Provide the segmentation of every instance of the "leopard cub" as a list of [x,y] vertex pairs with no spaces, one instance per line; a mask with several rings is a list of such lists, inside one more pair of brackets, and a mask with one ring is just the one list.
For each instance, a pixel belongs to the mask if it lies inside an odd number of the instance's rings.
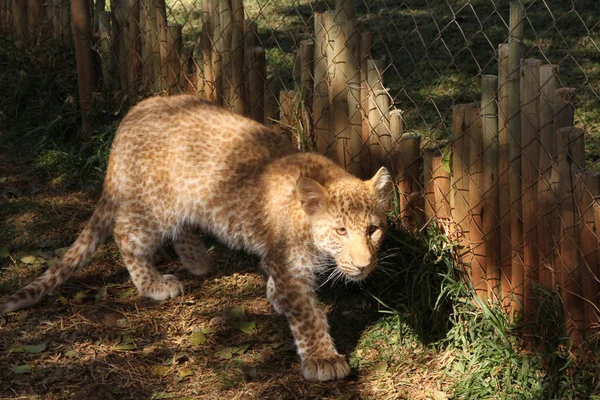
[[281,134],[252,120],[232,113],[192,95],[154,97],[141,102],[125,116],[114,138],[101,198],[89,222],[60,262],[51,267],[41,276],[12,295],[0,308],[1,314],[32,305],[87,263],[95,249],[112,233],[134,284],[142,296],[160,300],[176,297],[184,290],[180,282],[174,275],[161,275],[152,263],[153,255],[164,240],[172,240],[184,267],[196,275],[206,274],[212,266],[198,230],[212,234],[231,247],[244,249],[259,256],[262,267],[268,275],[267,297],[276,311],[288,319],[302,362],[302,372],[306,379],[327,380],[343,378],[351,371],[343,356],[338,353],[331,338],[325,314],[318,306],[314,292],[317,273],[322,272],[325,260],[334,261],[337,274],[355,282],[363,279],[376,267],[378,250],[386,228],[385,208],[393,186],[386,168],[381,168],[371,180],[363,181],[351,175],[325,157],[317,154],[300,152]]

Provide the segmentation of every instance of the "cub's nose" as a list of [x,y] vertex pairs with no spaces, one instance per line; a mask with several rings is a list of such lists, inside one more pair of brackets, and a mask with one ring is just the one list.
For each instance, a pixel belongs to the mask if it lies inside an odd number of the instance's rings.
[[371,263],[371,259],[364,259],[366,260],[361,260],[357,262],[355,261],[351,262],[353,266],[361,271],[365,270],[366,269],[371,266],[372,262]]

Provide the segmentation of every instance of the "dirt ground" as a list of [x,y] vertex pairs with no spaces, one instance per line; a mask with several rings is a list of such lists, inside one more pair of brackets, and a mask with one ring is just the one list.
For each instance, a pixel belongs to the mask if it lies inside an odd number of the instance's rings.
[[[159,303],[139,297],[127,275],[115,244],[110,240],[96,253],[91,264],[66,283],[61,289],[32,308],[0,317],[0,398],[88,399],[357,399],[436,398],[449,385],[448,378],[436,373],[447,360],[416,345],[408,353],[397,347],[397,337],[381,332],[381,318],[376,301],[358,286],[324,287],[318,292],[329,317],[332,333],[339,349],[349,357],[353,372],[349,378],[341,381],[320,383],[305,381],[301,375],[300,363],[285,319],[275,314],[265,297],[265,279],[257,268],[257,260],[241,252],[234,252],[209,240],[216,265],[213,274],[202,278],[193,277],[181,267],[168,245],[155,257],[160,270],[177,275],[185,285],[186,294],[176,299]],[[37,276],[54,261],[75,238],[92,212],[98,193],[67,188],[59,179],[48,180],[28,165],[6,155],[0,155],[0,299]]]

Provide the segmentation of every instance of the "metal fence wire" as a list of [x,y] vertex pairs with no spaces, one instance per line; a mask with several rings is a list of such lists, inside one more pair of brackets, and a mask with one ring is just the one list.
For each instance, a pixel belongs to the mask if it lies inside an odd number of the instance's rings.
[[382,0],[145,0],[75,0],[0,0],[0,29],[15,36],[18,45],[33,45],[47,39],[61,46],[76,45],[79,69],[84,51],[98,54],[101,67],[80,69],[80,90],[84,119],[92,103],[85,99],[99,92],[137,99],[152,93],[195,93],[261,122],[278,126],[287,132],[300,149],[320,151],[356,175],[367,177],[384,164],[397,176],[401,222],[409,229],[418,229],[435,222],[460,243],[458,256],[478,296],[503,304],[507,311],[533,321],[543,293],[562,298],[564,315],[558,319],[557,330],[578,341],[598,327],[600,275],[600,167],[600,17],[597,0],[434,0],[424,1]]

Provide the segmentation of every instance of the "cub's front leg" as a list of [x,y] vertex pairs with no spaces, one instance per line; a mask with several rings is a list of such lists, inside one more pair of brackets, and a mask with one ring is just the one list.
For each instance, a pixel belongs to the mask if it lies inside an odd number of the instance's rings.
[[350,372],[350,368],[344,357],[337,352],[330,335],[325,313],[318,307],[311,277],[312,271],[292,271],[278,267],[267,269],[270,274],[268,285],[267,297],[278,313],[284,314],[289,322],[302,362],[302,370],[304,379],[324,381],[345,378]]

